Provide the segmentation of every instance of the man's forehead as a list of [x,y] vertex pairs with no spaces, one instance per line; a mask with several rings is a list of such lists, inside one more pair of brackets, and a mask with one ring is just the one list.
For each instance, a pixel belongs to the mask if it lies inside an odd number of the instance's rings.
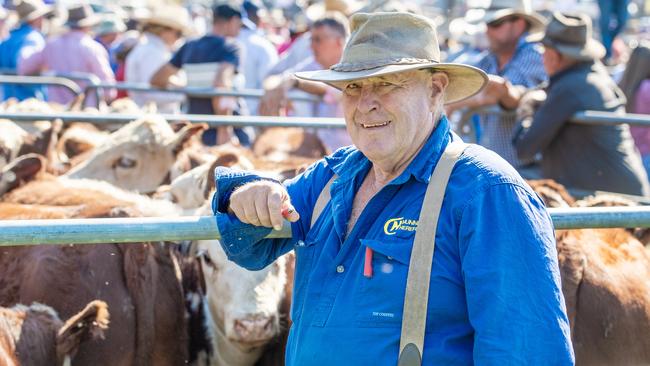
[[422,78],[426,75],[430,74],[429,70],[410,70],[406,71],[400,72],[383,75],[360,79],[348,81],[342,81],[335,84],[338,86],[343,86],[351,84],[370,84],[383,82],[387,81],[397,83],[403,83]]

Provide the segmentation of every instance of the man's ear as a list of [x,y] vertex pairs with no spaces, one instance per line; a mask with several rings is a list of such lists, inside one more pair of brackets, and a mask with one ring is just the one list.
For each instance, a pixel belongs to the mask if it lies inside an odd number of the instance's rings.
[[437,104],[438,99],[444,95],[444,92],[449,84],[449,78],[447,74],[442,72],[436,72],[431,75],[431,82],[432,80],[431,89],[431,99],[434,107]]

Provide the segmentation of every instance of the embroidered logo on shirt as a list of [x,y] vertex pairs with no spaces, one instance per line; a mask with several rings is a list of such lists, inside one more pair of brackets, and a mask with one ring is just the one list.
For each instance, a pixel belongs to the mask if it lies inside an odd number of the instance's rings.
[[402,217],[394,218],[387,220],[384,226],[384,233],[387,235],[394,235],[398,230],[405,231],[415,231],[418,224],[418,220],[405,219]]

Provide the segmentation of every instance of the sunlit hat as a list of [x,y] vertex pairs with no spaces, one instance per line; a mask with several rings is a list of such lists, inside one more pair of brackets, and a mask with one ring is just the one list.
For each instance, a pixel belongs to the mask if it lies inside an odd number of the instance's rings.
[[480,91],[487,82],[487,76],[482,70],[467,65],[440,62],[440,52],[435,25],[429,18],[409,13],[388,12],[384,13],[357,13],[351,17],[351,37],[346,45],[340,62],[325,70],[299,72],[295,75],[301,79],[324,82],[330,84],[342,81],[348,81],[419,69],[432,69],[448,74],[449,84],[446,90],[445,102],[450,103],[470,97]]
[[86,4],[74,6],[68,9],[68,15],[66,25],[70,27],[76,28],[83,27],[92,27],[96,25],[101,22],[102,18],[97,14],[93,10],[90,6]]
[[13,7],[17,14],[20,22],[29,22],[34,20],[40,17],[45,16],[54,12],[54,8],[45,4],[42,0],[20,0],[13,3]]
[[142,24],[154,24],[180,31],[185,35],[190,35],[194,32],[191,26],[190,13],[183,7],[175,5],[160,5],[153,8],[150,13],[144,14],[136,19]]
[[531,36],[544,32],[545,21],[544,17],[532,10],[532,5],[530,0],[487,0],[486,8],[475,8],[468,11],[465,18],[468,24],[474,24],[477,22],[482,22],[486,24],[493,24],[509,17],[516,16],[522,18],[527,21],[530,26],[528,32]]

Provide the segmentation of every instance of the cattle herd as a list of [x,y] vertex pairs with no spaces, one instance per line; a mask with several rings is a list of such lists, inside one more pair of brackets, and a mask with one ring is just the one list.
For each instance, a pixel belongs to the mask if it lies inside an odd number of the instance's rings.
[[[0,247],[0,365],[283,365],[292,291],[294,257],[290,252],[262,271],[249,272],[228,261],[216,239],[191,242],[158,242],[8,247]],[[123,126],[108,126],[103,131],[89,124],[54,121],[20,122],[0,120],[0,219],[39,219],[211,215],[211,198],[215,188],[210,174],[217,165],[258,171],[280,180],[290,178],[326,152],[317,137],[298,128],[270,128],[260,133],[251,149],[229,144],[212,147],[203,146],[199,139],[205,125],[183,123],[171,124],[152,113],[139,119]],[[643,230],[609,229],[558,230],[556,234],[562,283],[578,365],[634,365],[650,363],[650,259],[646,246],[650,235]],[[560,185],[551,181],[530,181],[531,185],[550,207],[635,204],[619,197],[599,196],[577,201]],[[61,108],[33,100],[0,104],[0,110],[56,113]],[[109,111],[139,112],[128,99],[115,102]]]

